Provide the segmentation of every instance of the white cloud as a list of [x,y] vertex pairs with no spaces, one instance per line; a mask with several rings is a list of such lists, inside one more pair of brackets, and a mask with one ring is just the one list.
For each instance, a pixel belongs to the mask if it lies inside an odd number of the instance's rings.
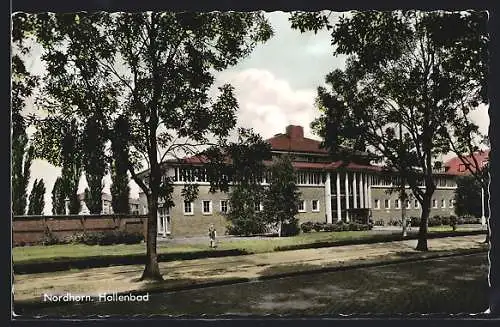
[[316,94],[315,89],[293,89],[286,80],[280,79],[267,70],[252,68],[240,71],[228,71],[221,73],[218,77],[218,83],[231,83],[235,88],[235,94],[239,103],[238,122],[238,126],[248,128],[252,128],[264,138],[272,137],[274,134],[284,132],[286,126],[290,124],[303,125],[305,135],[309,137],[313,136],[309,126],[312,120],[318,117],[319,113],[314,107],[314,101]]

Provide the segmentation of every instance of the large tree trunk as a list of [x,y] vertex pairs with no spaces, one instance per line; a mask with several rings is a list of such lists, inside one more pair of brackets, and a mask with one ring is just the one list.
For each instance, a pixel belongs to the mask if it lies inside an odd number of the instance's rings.
[[158,197],[153,196],[149,196],[147,200],[148,202],[149,215],[147,225],[146,245],[147,247],[146,259],[146,263],[144,271],[141,277],[141,280],[153,280],[158,281],[163,280],[159,267],[157,257],[157,213],[158,203],[157,201]]
[[427,234],[428,230],[427,226],[430,213],[431,199],[430,197],[425,197],[422,206],[421,220],[420,223],[418,235],[418,240],[416,248],[417,251],[428,251],[427,238]]

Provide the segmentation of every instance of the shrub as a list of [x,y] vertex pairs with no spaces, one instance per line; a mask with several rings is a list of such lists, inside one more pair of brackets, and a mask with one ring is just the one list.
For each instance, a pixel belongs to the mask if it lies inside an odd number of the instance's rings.
[[377,226],[385,226],[385,221],[381,219],[380,219],[376,221],[375,221],[374,225]]
[[436,216],[430,217],[428,219],[428,225],[429,227],[436,226],[441,226],[442,224],[442,218],[438,215],[434,215]]
[[444,216],[442,217],[441,218],[441,224],[444,225],[450,225],[450,217],[448,216]]
[[459,220],[459,224],[476,224],[481,223],[481,219],[479,218],[474,217],[470,216],[463,216],[458,218]]
[[337,231],[337,224],[334,224],[326,223],[323,228],[324,231],[326,232],[330,232]]
[[392,226],[402,226],[402,222],[401,219],[392,219],[389,221],[389,225]]
[[338,221],[331,224],[327,223],[323,223],[303,222],[300,226],[303,232],[308,232],[313,229],[316,231],[334,232],[349,231],[358,231],[371,230],[374,226],[371,224],[364,224],[353,222],[346,223],[342,221]]
[[325,223],[321,223],[317,222],[315,224],[314,222],[313,229],[317,232],[319,232],[323,230],[324,228]]
[[369,225],[367,224],[363,224],[352,222],[348,224],[349,230],[350,231],[356,231],[369,230]]
[[410,217],[410,225],[413,227],[418,227],[420,226],[421,218],[419,217]]
[[310,221],[309,221],[301,224],[300,227],[302,231],[302,232],[306,233],[310,232],[313,228],[314,227],[314,223]]
[[[115,230],[116,231],[94,232],[88,232],[84,233],[82,232],[76,233],[71,236],[65,240],[65,243],[77,243],[89,245],[102,245],[125,244],[137,244],[143,241],[144,237],[142,233],[121,231]],[[61,244],[62,242],[58,243]]]
[[144,239],[144,235],[143,234],[138,232],[133,232],[135,233],[125,233],[123,236],[123,243],[126,244],[137,244],[141,243]]
[[46,228],[41,243],[43,245],[52,245],[59,244],[60,242],[60,241],[53,233],[49,228]]
[[68,243],[73,243],[75,244],[80,243],[84,243],[86,236],[87,235],[83,232],[78,232],[66,238],[65,242]]
[[294,236],[299,234],[300,233],[300,229],[298,223],[298,219],[294,218],[295,219],[291,219],[291,221],[282,224],[281,231],[281,236]]

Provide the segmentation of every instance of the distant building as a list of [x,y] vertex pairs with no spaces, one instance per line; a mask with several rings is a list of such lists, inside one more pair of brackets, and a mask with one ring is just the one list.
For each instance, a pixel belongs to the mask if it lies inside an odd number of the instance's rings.
[[[290,155],[296,172],[297,184],[302,197],[297,216],[301,222],[310,221],[322,222],[349,221],[354,208],[371,210],[373,220],[383,220],[387,222],[401,217],[401,206],[405,205],[407,209],[407,217],[420,216],[421,210],[419,202],[413,199],[402,204],[398,194],[387,192],[398,179],[398,175],[384,172],[382,167],[373,165],[365,154],[359,154],[350,162],[334,160],[326,150],[320,147],[319,141],[304,137],[303,127],[291,125],[286,127],[285,133],[280,133],[267,140],[271,147],[272,156],[277,157],[286,154]],[[173,200],[176,206],[167,209],[160,201],[158,211],[158,235],[163,236],[169,235],[192,236],[206,235],[209,224],[215,224],[218,233],[224,233],[227,222],[224,215],[229,209],[229,194],[220,192],[210,193],[209,186],[204,169],[205,159],[199,155],[178,160],[171,160],[165,163],[166,175],[171,177],[174,182]],[[455,175],[446,166],[435,172],[436,189],[431,202],[431,215],[452,215],[454,211],[454,192],[456,188]],[[184,183],[196,182],[199,186],[198,200],[192,202],[184,201],[181,193]],[[139,193],[143,214],[147,213],[147,202],[144,193]],[[148,170],[138,175],[142,178],[147,179]],[[262,210],[262,203],[255,203],[256,210]],[[264,186],[269,182],[265,175],[261,181]],[[265,161],[265,165],[270,165],[272,161]]]

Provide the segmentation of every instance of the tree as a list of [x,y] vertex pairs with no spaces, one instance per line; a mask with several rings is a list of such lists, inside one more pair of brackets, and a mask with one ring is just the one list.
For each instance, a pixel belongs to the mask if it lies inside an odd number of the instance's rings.
[[89,195],[85,197],[85,201],[91,214],[100,214],[102,211],[102,201],[103,179],[107,171],[107,159],[105,153],[105,144],[107,139],[105,133],[105,127],[102,123],[102,119],[97,117],[92,117],[87,120],[83,135],[83,143],[82,141],[84,167],[86,179],[89,186]]
[[64,190],[63,181],[61,177],[58,177],[55,182],[53,187],[52,194],[52,214],[55,215],[64,215],[65,213],[65,195]]
[[[468,215],[476,217],[481,217],[482,213],[481,196],[481,185],[477,179],[474,176],[471,175],[467,176],[462,176],[457,179],[457,188],[455,191],[455,212],[457,216],[463,216]],[[487,203],[487,198],[485,198],[484,208],[486,209],[485,212],[486,216],[489,216],[488,208]]]
[[[60,99],[55,105],[45,104],[57,113],[75,113],[77,117],[85,117],[84,112],[94,113],[101,110],[92,99],[90,92],[99,94],[102,101],[122,101],[122,112],[112,111],[126,116],[130,125],[130,146],[127,163],[128,170],[147,198],[149,213],[147,237],[147,261],[142,279],[162,279],[157,263],[156,244],[158,198],[164,198],[169,205],[172,188],[169,178],[162,178],[164,160],[170,156],[198,153],[205,146],[222,142],[236,124],[235,113],[237,105],[231,85],[224,85],[218,88],[219,96],[212,96],[210,89],[215,81],[214,73],[233,65],[250,53],[257,43],[266,41],[273,33],[262,13],[223,13],[219,12],[203,13],[171,13],[148,12],[144,13],[90,14],[79,13],[69,14],[38,14],[38,38],[49,50],[44,58],[47,63],[49,73],[60,79],[44,90]],[[149,172],[144,180],[136,173],[146,167]],[[188,198],[195,193],[196,187],[188,187],[185,194]],[[89,95],[83,99],[90,101],[82,103],[82,94]],[[70,101],[63,102],[64,97],[69,97]]]
[[129,214],[130,210],[129,202],[130,186],[129,188],[128,165],[127,167],[129,146],[128,147],[129,131],[128,123],[125,117],[119,117],[115,122],[114,130],[111,142],[112,159],[111,166],[111,175],[112,183],[111,187],[112,203],[113,212],[119,214]]
[[28,139],[25,133],[23,133],[13,137],[12,150],[12,211],[14,215],[24,215],[26,210],[27,202],[27,189],[30,177],[30,170],[33,157],[33,147],[27,147]]
[[295,216],[298,212],[298,207],[300,199],[300,193],[296,184],[296,175],[291,161],[288,155],[275,159],[270,169],[270,182],[266,194],[264,204],[264,213],[268,222],[275,224],[279,227],[279,236],[282,236],[282,230],[288,230],[287,226],[294,226],[297,231],[299,230],[298,225],[298,220]]
[[62,177],[64,189],[64,192],[69,200],[69,214],[78,214],[80,210],[80,202],[78,198],[78,187],[82,172],[82,163],[80,147],[81,145],[78,133],[76,129],[76,122],[74,121],[68,126],[63,129],[63,136],[61,149],[62,173]]
[[[267,228],[267,223],[264,214],[261,210],[261,205],[264,201],[265,195],[265,191],[261,184],[262,179],[266,172],[265,166],[263,160],[270,158],[270,146],[258,135],[251,130],[247,129],[239,129],[238,142],[228,144],[221,148],[226,152],[227,157],[231,160],[230,164],[224,164],[224,167],[214,168],[212,163],[209,167],[215,176],[219,172],[223,172],[223,176],[228,176],[228,179],[223,179],[224,184],[219,186],[221,190],[230,191],[229,202],[229,211],[226,216],[229,222],[228,230],[230,234],[241,235],[245,235],[260,234],[265,232]],[[213,158],[217,158],[221,156],[211,154]],[[228,188],[230,181],[232,186]]]
[[[469,118],[469,113],[481,103],[486,103],[487,49],[488,38],[486,27],[487,16],[485,12],[450,13],[444,12],[394,12],[364,12],[354,13],[349,17],[342,17],[334,27],[320,20],[320,26],[332,29],[332,43],[335,48],[334,54],[344,54],[349,56],[345,70],[335,70],[327,76],[326,81],[330,87],[330,91],[323,87],[318,88],[317,104],[323,115],[313,123],[314,129],[324,138],[326,146],[334,153],[340,148],[367,151],[377,156],[389,170],[398,172],[407,182],[414,196],[421,203],[422,213],[417,246],[417,250],[427,251],[427,225],[432,195],[436,187],[432,172],[437,168],[435,160],[438,156],[446,154],[462,143],[459,129],[465,125],[471,127],[466,131],[477,135],[478,130]],[[311,29],[310,22],[297,13],[291,17],[293,27]],[[403,130],[403,138],[395,138],[395,130],[400,125]],[[317,13],[307,19],[314,21],[325,15]]]
[[16,215],[24,215],[27,204],[27,189],[30,177],[30,171],[34,150],[32,146],[28,146],[28,138],[26,132],[26,123],[21,113],[25,106],[26,99],[30,97],[38,82],[38,78],[32,75],[27,71],[21,56],[29,51],[24,41],[27,31],[31,29],[29,22],[25,19],[25,15],[22,14],[13,18],[12,41],[13,45],[11,98],[12,100],[11,108],[12,120],[12,212]]
[[35,179],[29,198],[29,202],[28,215],[42,215],[44,208],[45,204],[44,199],[46,189],[42,178],[39,180]]

